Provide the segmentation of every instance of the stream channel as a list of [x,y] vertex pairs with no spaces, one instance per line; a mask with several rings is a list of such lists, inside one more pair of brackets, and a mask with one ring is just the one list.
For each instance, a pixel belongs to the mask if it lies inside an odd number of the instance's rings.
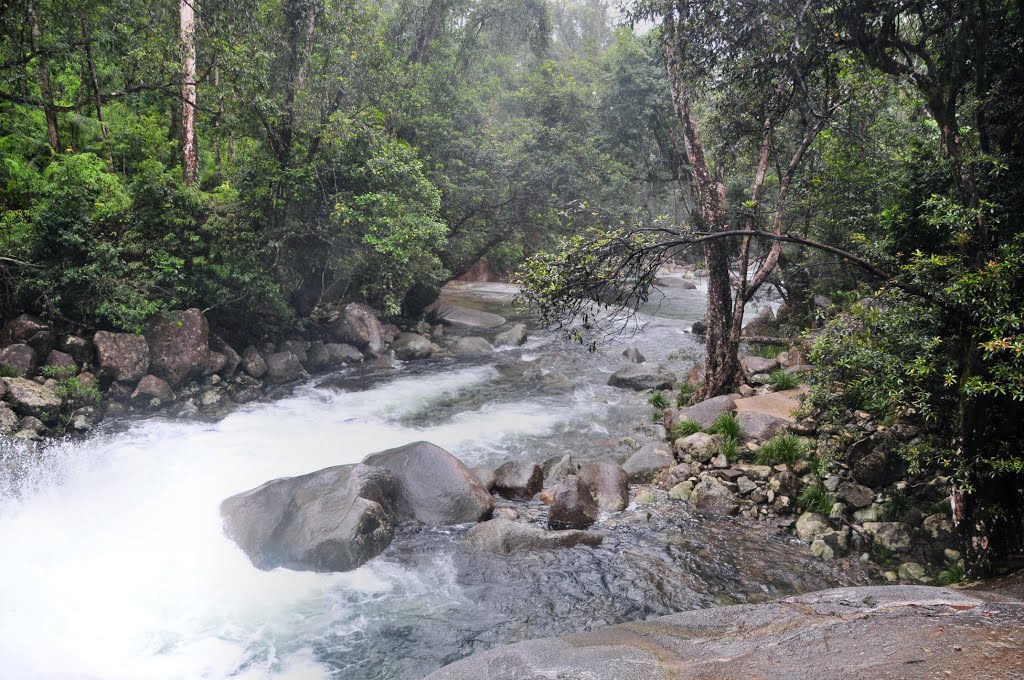
[[[602,345],[595,353],[532,325],[529,342],[476,361],[428,360],[385,369],[358,365],[298,386],[290,397],[246,406],[216,423],[150,418],[103,426],[86,439],[52,442],[36,452],[0,442],[0,678],[128,680],[254,678],[413,680],[476,651],[531,638],[573,632],[690,609],[771,599],[795,593],[863,582],[862,577],[811,557],[805,547],[753,520],[698,517],[680,502],[658,506],[649,521],[632,509],[598,524],[610,526],[604,545],[508,556],[477,553],[462,542],[467,527],[402,529],[386,552],[353,572],[332,574],[256,570],[221,530],[220,500],[271,479],[359,461],[369,453],[424,439],[446,448],[470,466],[496,466],[515,457],[540,461],[569,453],[578,459],[626,456],[625,436],[646,442],[653,436],[646,396],[606,386],[607,376],[624,364],[623,348],[634,347],[683,376],[702,351],[688,327],[703,314],[704,292],[674,288],[648,305],[646,331]],[[461,303],[520,319],[503,284],[462,284],[449,293]]]

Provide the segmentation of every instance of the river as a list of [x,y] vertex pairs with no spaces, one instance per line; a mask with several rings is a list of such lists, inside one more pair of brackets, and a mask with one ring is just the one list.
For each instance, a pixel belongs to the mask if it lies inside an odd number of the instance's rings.
[[[859,578],[813,558],[786,538],[742,519],[700,519],[678,503],[644,523],[635,512],[612,520],[604,546],[507,557],[476,554],[462,544],[465,528],[402,530],[386,553],[350,573],[260,572],[223,534],[217,505],[226,497],[271,479],[361,460],[366,454],[418,440],[435,442],[471,465],[496,465],[515,456],[541,461],[567,452],[581,458],[624,455],[623,437],[650,438],[649,409],[643,396],[606,387],[607,376],[623,363],[622,349],[628,345],[684,374],[701,349],[686,330],[703,309],[703,291],[671,290],[672,297],[650,304],[647,332],[607,344],[592,353],[551,333],[533,330],[527,344],[475,362],[425,361],[392,368],[353,367],[299,386],[289,398],[248,406],[215,423],[151,418],[104,426],[86,439],[51,443],[37,451],[0,443],[0,678],[37,679],[414,679],[470,653],[499,644],[726,603],[761,601],[785,594],[859,582]],[[515,317],[504,285],[463,285],[455,292],[464,302]]]

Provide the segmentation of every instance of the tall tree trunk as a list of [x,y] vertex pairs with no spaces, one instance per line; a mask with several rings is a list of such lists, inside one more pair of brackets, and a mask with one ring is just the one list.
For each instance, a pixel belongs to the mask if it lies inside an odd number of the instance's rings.
[[180,37],[182,61],[182,86],[181,90],[182,106],[181,111],[182,133],[182,156],[183,176],[186,184],[191,185],[196,181],[198,174],[198,160],[196,122],[197,103],[196,84],[195,9],[195,0],[180,0]]
[[102,98],[97,71],[93,54],[91,40],[84,16],[81,21],[82,34],[85,45],[85,51],[90,82],[93,91],[97,120],[99,124],[107,162],[109,168],[113,170],[113,161],[110,148],[108,130],[104,119]]
[[40,87],[44,105],[44,114],[47,127],[49,144],[56,153],[61,153],[61,148],[56,109],[54,103],[48,61],[41,50],[42,36],[42,29],[33,2],[29,0],[26,6],[27,16],[31,31],[31,45],[33,52],[38,54]]

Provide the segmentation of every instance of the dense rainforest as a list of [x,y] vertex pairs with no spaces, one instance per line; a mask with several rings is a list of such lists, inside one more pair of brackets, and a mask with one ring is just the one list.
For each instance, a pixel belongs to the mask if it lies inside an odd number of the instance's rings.
[[366,301],[392,317],[419,315],[440,284],[484,259],[502,275],[520,269],[527,296],[550,322],[584,321],[571,329],[580,339],[609,328],[594,312],[599,306],[637,308],[666,260],[696,262],[708,279],[707,357],[701,397],[728,393],[739,380],[744,306],[760,291],[775,287],[786,301],[792,328],[813,327],[816,371],[808,409],[839,422],[855,409],[919,424],[928,434],[903,453],[913,467],[947,478],[971,573],[986,574],[1022,551],[1024,385],[1024,134],[1024,6],[1010,0],[878,1],[870,0],[642,0],[617,8],[599,0],[363,0],[111,1],[2,0],[0,18],[0,317],[26,312],[83,327],[136,330],[160,310],[199,307],[227,334],[276,334],[300,329],[317,304],[336,299]]

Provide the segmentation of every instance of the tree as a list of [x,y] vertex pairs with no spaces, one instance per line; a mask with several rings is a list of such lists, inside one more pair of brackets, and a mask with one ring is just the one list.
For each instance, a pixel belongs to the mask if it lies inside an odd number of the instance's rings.
[[195,29],[196,19],[195,4],[196,0],[180,0],[179,10],[180,18],[181,61],[182,67],[181,88],[182,163],[184,180],[187,185],[194,183],[198,175],[198,158],[196,124],[197,105],[196,92],[196,62]]

